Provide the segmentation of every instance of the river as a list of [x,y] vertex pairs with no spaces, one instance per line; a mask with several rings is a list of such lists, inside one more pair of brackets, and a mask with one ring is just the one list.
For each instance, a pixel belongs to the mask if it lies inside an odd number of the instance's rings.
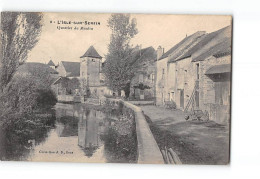
[[[21,140],[28,140],[21,143],[21,141],[16,145],[8,145],[7,150],[15,152],[19,150],[19,154],[9,153],[9,158],[5,156],[5,160],[39,161],[58,162],[86,162],[90,163],[94,162],[109,163],[136,163],[137,159],[137,146],[134,122],[134,120],[126,119],[126,116],[116,113],[113,115],[109,112],[91,109],[81,104],[69,104],[57,103],[54,108],[55,112],[55,117],[53,124],[47,125],[36,130],[41,134],[32,135]],[[35,134],[35,131],[30,133]],[[14,148],[19,147],[18,150]]]

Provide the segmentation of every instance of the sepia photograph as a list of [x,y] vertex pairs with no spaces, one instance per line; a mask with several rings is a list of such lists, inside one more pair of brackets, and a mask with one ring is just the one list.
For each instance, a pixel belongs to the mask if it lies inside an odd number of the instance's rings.
[[0,161],[58,162],[107,163],[162,164],[179,165],[183,164],[198,165],[228,165],[230,161],[232,74],[232,40],[233,24],[231,15],[198,15],[103,13],[25,12],[6,11],[1,13],[0,66]]

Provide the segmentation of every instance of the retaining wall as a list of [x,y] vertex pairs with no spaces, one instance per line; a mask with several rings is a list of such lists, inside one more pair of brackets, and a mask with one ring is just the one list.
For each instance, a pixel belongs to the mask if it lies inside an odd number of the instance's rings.
[[158,146],[155,140],[143,113],[140,107],[138,107],[128,102],[118,99],[108,99],[106,100],[113,102],[116,106],[120,103],[122,103],[125,107],[129,108],[134,111],[135,115],[136,128],[138,147],[138,163],[147,164],[164,164],[164,161],[162,155]]

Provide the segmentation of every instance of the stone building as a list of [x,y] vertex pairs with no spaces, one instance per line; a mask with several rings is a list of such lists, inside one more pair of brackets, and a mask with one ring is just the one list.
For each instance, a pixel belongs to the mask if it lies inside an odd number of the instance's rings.
[[[186,38],[181,42],[175,46],[170,55],[165,58],[163,64],[159,59],[157,62],[157,80],[156,88],[158,96],[156,102],[157,105],[164,105],[165,101],[175,101],[178,108],[186,111],[191,109],[207,111],[211,120],[214,120],[220,123],[223,123],[228,121],[230,114],[230,84],[231,62],[231,26],[229,26],[208,34],[202,33],[195,38],[196,33]],[[187,43],[188,39],[192,39],[191,43]]]
[[156,56],[156,52],[153,47],[150,47],[142,49],[138,49],[132,53],[134,61],[134,62],[138,67],[138,69],[130,84],[130,98],[136,100],[153,100],[154,96],[155,86],[155,72],[156,68],[155,64]]
[[56,69],[59,74],[59,76],[63,77],[74,78],[79,78],[80,76],[80,64],[81,63],[77,62],[61,61],[57,67]]
[[[74,85],[79,83],[80,73],[80,63],[78,62],[61,61],[57,67],[56,68],[57,73],[58,71],[59,77],[53,82],[52,87],[53,89],[58,96],[58,100],[63,101],[67,101],[67,97],[68,98],[71,100],[73,99],[74,101],[74,97],[72,96],[80,96],[79,85]],[[66,95],[70,95],[71,96],[66,96]],[[63,85],[66,84],[67,82],[67,85]],[[77,102],[79,101],[78,99]]]
[[[205,34],[205,32],[203,32],[199,31],[185,38],[180,42],[174,46],[169,50],[165,53],[164,54],[164,49],[160,46],[158,47],[157,52],[156,73],[156,104],[159,105],[163,105],[168,101],[175,101],[176,91],[175,86],[175,82],[178,77],[178,79],[181,77],[175,75],[175,71],[176,69],[168,62],[172,59],[174,59],[179,56],[185,52],[190,48],[197,44],[200,40]],[[183,94],[182,92],[179,93]]]
[[89,92],[92,98],[98,98],[108,93],[110,93],[110,91],[104,83],[102,71],[102,57],[101,57],[93,46],[90,46],[88,50],[80,57],[80,78],[82,89],[82,94],[86,96]]

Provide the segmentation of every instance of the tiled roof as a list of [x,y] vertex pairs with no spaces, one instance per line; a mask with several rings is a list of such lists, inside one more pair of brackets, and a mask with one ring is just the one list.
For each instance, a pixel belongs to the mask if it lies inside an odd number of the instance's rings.
[[[195,36],[180,47],[177,49],[175,51],[169,58],[169,63],[176,61],[178,59],[182,59],[184,58],[183,54],[188,54],[187,52],[189,51],[195,46],[205,37],[205,33],[204,33],[199,36]],[[186,55],[188,56],[184,56],[187,57],[191,55]]]
[[58,74],[58,72],[57,71],[53,69],[49,66],[45,64],[36,62],[28,62],[26,63],[25,63],[18,68],[18,72],[23,73],[32,73],[36,70],[43,70],[49,72],[51,74]]
[[54,62],[51,60],[50,60],[47,65],[51,66],[55,66]]
[[224,64],[220,65],[216,65],[211,67],[207,70],[205,74],[207,75],[214,74],[227,73],[231,72],[231,64]]
[[63,65],[67,73],[67,77],[76,77],[80,76],[80,64],[79,62],[75,62],[61,61],[61,62]]
[[136,63],[138,60],[139,64],[140,62],[147,59],[153,61],[156,59],[156,53],[153,47],[149,46],[151,47],[149,47],[139,50],[138,49],[133,51],[129,58],[131,58],[132,62],[132,64]]
[[189,54],[192,54],[192,60],[193,62],[200,61],[204,60],[209,57],[217,54],[231,51],[231,34],[232,34],[231,30],[231,26],[227,26],[227,27],[221,29],[217,31],[213,32],[209,34],[199,43],[194,47],[195,49]]
[[169,61],[170,62],[172,62],[184,59],[188,57],[192,57],[192,62],[204,60],[210,56],[218,55],[219,54],[224,53],[231,52],[231,25],[226,27],[208,34],[204,35],[199,38],[195,39],[193,43],[191,45],[187,45],[183,48],[186,50],[183,50],[181,55],[176,52],[176,49]]
[[182,50],[186,48],[184,47],[190,46],[193,41],[200,37],[204,35],[206,33],[203,31],[199,31],[185,38],[180,42],[174,46],[160,57],[159,60],[163,59],[172,55],[175,55],[177,51],[178,52]]
[[214,57],[218,58],[226,56],[231,54],[231,48],[226,51],[220,52],[219,52],[213,55]]
[[93,46],[90,46],[88,50],[86,51],[84,55],[79,58],[88,57],[101,58],[99,59],[103,58],[101,57]]

